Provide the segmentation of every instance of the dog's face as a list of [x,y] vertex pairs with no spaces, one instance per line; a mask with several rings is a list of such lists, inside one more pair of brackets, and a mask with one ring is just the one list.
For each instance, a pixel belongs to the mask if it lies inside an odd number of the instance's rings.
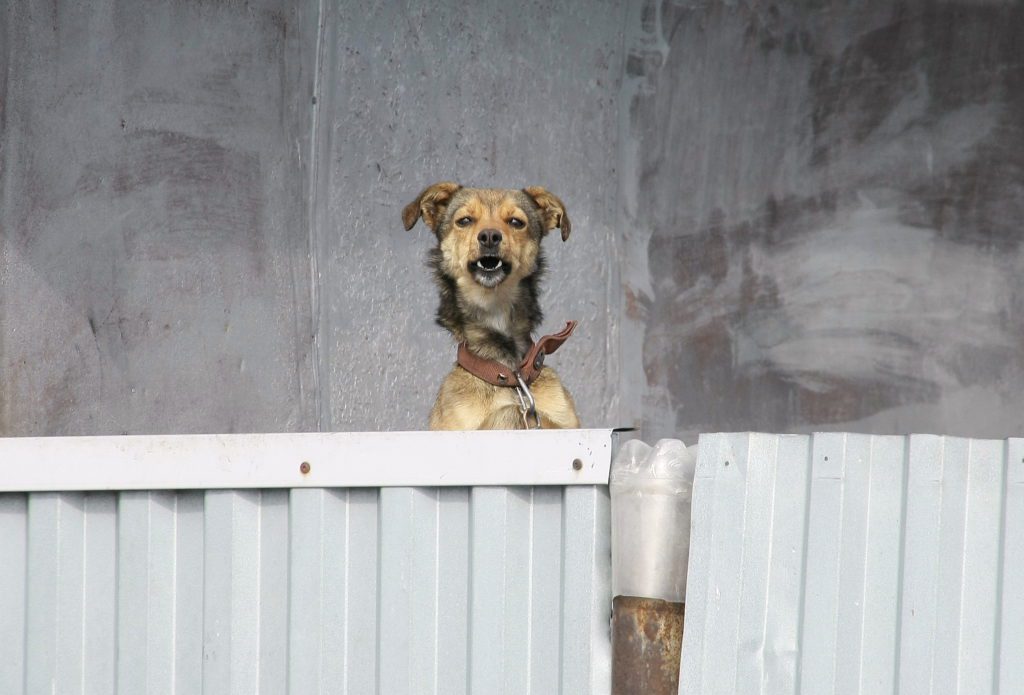
[[563,240],[568,239],[571,227],[562,202],[543,188],[534,187],[523,189],[476,189],[445,182],[428,187],[403,210],[403,221],[407,230],[412,228],[421,216],[437,236],[440,269],[466,290],[474,286],[488,290],[504,286],[513,286],[537,269],[541,239],[553,228],[560,227]]

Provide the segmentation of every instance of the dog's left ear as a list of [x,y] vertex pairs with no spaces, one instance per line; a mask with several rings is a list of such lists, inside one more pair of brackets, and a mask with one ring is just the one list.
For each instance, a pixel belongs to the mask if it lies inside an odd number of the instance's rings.
[[571,232],[571,223],[562,201],[556,196],[540,186],[535,186],[523,189],[524,193],[531,197],[540,209],[542,213],[545,226],[545,232],[557,227],[561,230],[561,237],[563,241],[567,240]]
[[463,186],[453,182],[441,182],[432,185],[423,190],[415,200],[403,208],[402,217],[406,231],[411,230],[421,216],[427,225],[436,232],[436,226],[439,222],[451,198]]

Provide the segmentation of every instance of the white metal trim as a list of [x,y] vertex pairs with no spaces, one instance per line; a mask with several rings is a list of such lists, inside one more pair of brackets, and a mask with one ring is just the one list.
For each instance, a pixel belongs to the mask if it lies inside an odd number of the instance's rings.
[[[607,485],[612,451],[612,431],[607,429],[573,430],[438,432],[388,432],[180,435],[29,438],[0,438],[0,492],[95,490],[226,489],[258,488],[437,486],[550,485]],[[309,463],[309,473],[301,473],[302,463]],[[577,471],[572,464],[578,459],[582,465]]]

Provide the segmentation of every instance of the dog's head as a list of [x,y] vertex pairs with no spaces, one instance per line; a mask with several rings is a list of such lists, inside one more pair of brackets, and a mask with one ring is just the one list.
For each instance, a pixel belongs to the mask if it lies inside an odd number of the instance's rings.
[[471,282],[489,290],[508,282],[514,283],[534,273],[539,263],[541,241],[551,229],[560,228],[563,241],[568,239],[571,229],[570,220],[560,199],[541,187],[531,187],[520,190],[466,188],[450,181],[431,185],[403,209],[402,215],[405,228],[410,231],[421,216],[437,237],[440,269],[450,277],[464,283]]

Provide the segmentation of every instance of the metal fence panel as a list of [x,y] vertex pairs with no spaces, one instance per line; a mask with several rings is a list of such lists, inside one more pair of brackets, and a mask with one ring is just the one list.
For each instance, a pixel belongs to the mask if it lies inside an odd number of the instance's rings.
[[607,492],[595,486],[486,487],[4,493],[0,495],[0,693],[269,693],[385,693],[596,693],[608,691],[608,595]]
[[0,693],[24,693],[26,630],[27,584],[27,497],[23,495],[0,495],[0,571],[0,615],[5,616],[0,622],[0,646],[3,652],[0,662]]
[[289,644],[289,693],[377,693],[378,617],[378,491],[373,489],[320,490],[311,489],[290,491],[290,526],[291,564]]
[[964,693],[1024,693],[1024,601],[1014,589],[1024,578],[1024,440],[991,441],[920,435],[901,437],[831,433],[814,435],[718,434],[701,436],[697,468],[680,693]]
[[1002,600],[998,626],[1002,637],[998,661],[998,685],[1001,693],[1011,693],[1012,687],[1024,683],[1024,660],[1021,656],[1021,648],[1024,642],[1024,592],[1019,589],[1024,586],[1024,439],[1016,439],[1008,441],[1007,452],[1006,496],[1004,510],[1002,550],[999,584],[999,594]]

